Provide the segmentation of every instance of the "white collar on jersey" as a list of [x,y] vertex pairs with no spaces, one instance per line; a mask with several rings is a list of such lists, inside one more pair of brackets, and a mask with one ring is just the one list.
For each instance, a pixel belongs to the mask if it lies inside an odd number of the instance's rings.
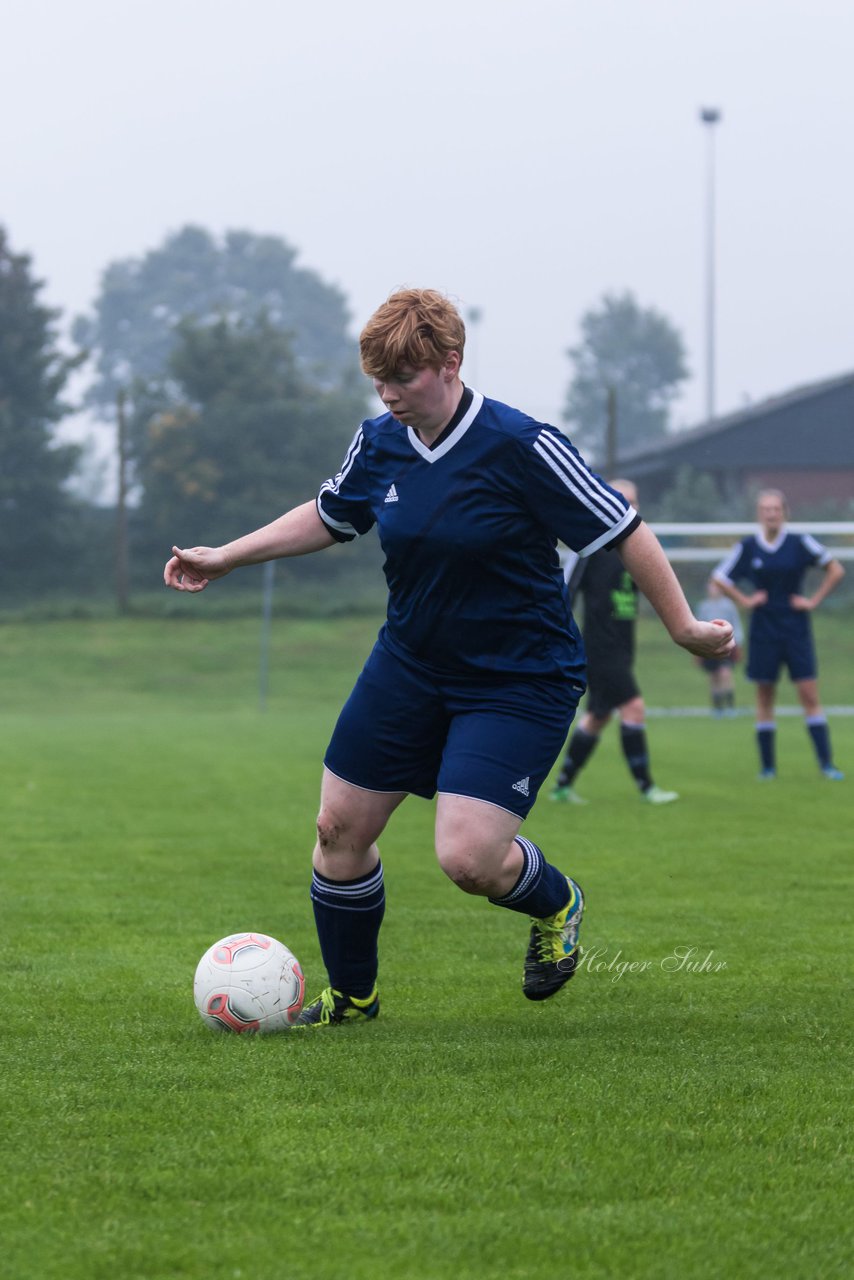
[[428,462],[433,463],[446,454],[456,445],[466,432],[480,411],[484,398],[482,394],[473,390],[473,398],[468,410],[457,426],[443,442],[434,449],[430,449],[419,437],[412,427],[407,427],[408,438],[414,450]]
[[784,524],[774,540],[769,542],[765,538],[761,530],[757,531],[756,538],[757,542],[762,549],[770,553],[775,552],[780,548],[787,535],[787,530]]

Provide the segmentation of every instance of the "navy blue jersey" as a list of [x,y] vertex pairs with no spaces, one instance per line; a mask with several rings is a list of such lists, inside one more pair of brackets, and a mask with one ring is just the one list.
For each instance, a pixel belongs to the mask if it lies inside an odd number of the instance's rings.
[[773,542],[767,542],[761,533],[751,534],[741,540],[714,571],[714,576],[733,585],[740,579],[749,582],[755,590],[766,590],[769,599],[763,610],[780,617],[792,612],[789,600],[792,595],[802,594],[802,583],[807,570],[814,565],[825,566],[832,558],[831,553],[810,535],[789,533],[783,528]]
[[432,449],[389,413],[361,423],[338,475],[322,484],[317,501],[319,515],[335,538],[345,541],[368,532],[376,524],[386,559],[384,568],[389,590],[388,617],[381,637],[386,645],[438,671],[485,675],[504,673],[583,677],[584,651],[570,608],[556,549],[557,538],[581,555],[588,555],[630,531],[638,517],[623,497],[592,472],[561,431],[475,392],[463,419]]

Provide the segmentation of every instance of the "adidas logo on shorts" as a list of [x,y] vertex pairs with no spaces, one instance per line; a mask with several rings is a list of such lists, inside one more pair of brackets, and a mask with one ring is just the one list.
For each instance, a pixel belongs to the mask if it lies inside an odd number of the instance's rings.
[[530,778],[527,776],[512,784],[512,789],[515,790],[527,798],[530,794],[529,789]]
[[385,505],[386,504],[399,501],[399,497],[395,486],[393,483],[389,489],[384,500]]

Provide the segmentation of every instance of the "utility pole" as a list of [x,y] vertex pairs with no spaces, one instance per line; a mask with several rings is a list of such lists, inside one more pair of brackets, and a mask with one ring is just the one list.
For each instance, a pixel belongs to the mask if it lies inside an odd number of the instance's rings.
[[706,418],[710,423],[715,417],[716,407],[715,384],[715,304],[716,300],[715,261],[715,163],[714,134],[715,126],[720,122],[722,114],[719,108],[704,107],[700,109],[700,119],[707,130],[706,217]]
[[470,347],[468,373],[471,379],[471,385],[477,390],[478,377],[479,327],[483,317],[483,310],[478,306],[472,306],[467,309],[466,317],[469,327],[470,342],[466,345]]
[[117,448],[118,471],[117,476],[116,539],[115,573],[117,606],[120,614],[127,614],[129,607],[129,556],[127,504],[127,449],[126,394],[125,389],[119,389],[116,400]]
[[613,478],[616,474],[617,466],[618,442],[617,397],[615,386],[610,385],[607,390],[607,405],[605,463],[605,479]]

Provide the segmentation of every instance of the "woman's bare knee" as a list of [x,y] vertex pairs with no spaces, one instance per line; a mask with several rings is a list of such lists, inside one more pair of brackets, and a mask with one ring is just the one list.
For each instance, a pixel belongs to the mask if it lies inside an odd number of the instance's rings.
[[439,866],[449,879],[464,892],[478,896],[486,896],[492,892],[494,873],[491,867],[486,866],[474,855],[448,851],[438,853]]
[[815,717],[823,714],[819,696],[818,685],[816,678],[811,678],[795,682],[796,689],[803,711],[807,717]]
[[329,809],[322,808],[317,820],[317,841],[312,860],[315,871],[334,880],[353,880],[365,875],[377,865],[380,855],[374,839],[366,829]]
[[317,820],[317,850],[322,857],[344,854],[359,857],[373,849],[376,858],[375,843],[385,827],[391,814],[405,797],[405,793],[383,793],[367,791],[347,783],[324,769],[319,813]]
[[514,815],[482,801],[441,792],[437,804],[436,833],[436,855],[443,872],[464,892],[477,896],[500,897],[509,892],[518,877],[523,860],[521,850],[514,840],[521,821]]
[[758,682],[756,686],[756,712],[758,720],[763,721],[773,719],[775,709],[776,685],[768,682]]
[[358,854],[366,851],[375,841],[381,830],[377,823],[367,824],[362,818],[328,806],[322,806],[316,822],[318,846],[324,855],[333,855],[337,853]]

